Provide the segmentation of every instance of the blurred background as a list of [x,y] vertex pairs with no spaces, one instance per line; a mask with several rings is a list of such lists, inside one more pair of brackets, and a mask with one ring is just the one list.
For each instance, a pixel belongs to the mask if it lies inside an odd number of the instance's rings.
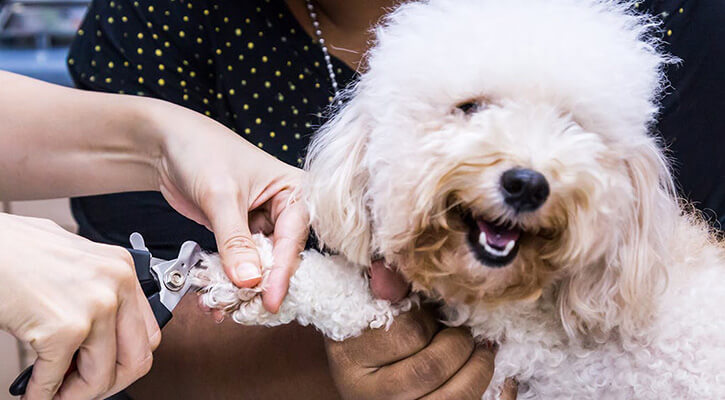
[[[66,68],[66,56],[68,48],[87,9],[88,0],[35,0],[31,1],[9,0],[0,0],[0,70],[6,70],[57,84],[71,86],[72,82]],[[0,211],[22,215],[49,218],[70,231],[76,231],[76,226],[71,216],[68,199],[19,202],[0,202]],[[7,391],[9,384],[24,366],[32,362],[34,356],[27,348],[17,343],[13,337],[6,333],[0,331],[0,354],[2,358],[0,365],[0,400],[12,399]]]

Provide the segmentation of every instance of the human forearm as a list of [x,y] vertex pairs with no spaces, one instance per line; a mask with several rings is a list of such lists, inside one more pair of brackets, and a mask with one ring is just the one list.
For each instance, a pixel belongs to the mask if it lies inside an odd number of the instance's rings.
[[134,190],[158,190],[156,164],[160,156],[162,145],[162,135],[150,128],[150,110],[163,106],[158,101],[136,97],[94,93],[65,88],[0,71],[0,145],[0,199],[9,200],[45,198]]

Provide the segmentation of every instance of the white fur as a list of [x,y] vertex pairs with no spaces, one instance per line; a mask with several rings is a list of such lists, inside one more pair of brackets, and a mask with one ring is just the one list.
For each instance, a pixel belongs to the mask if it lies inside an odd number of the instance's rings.
[[[214,257],[205,259],[206,271],[198,274],[205,304],[229,310],[239,323],[275,325],[296,319],[337,340],[356,335],[366,326],[387,326],[398,312],[409,309],[410,300],[397,307],[371,297],[364,271],[374,253],[396,263],[418,292],[444,301],[449,324],[470,326],[477,339],[499,342],[495,375],[483,399],[494,399],[507,375],[519,380],[519,399],[725,399],[725,246],[699,218],[679,205],[662,149],[649,132],[665,82],[661,69],[673,59],[657,51],[651,20],[634,14],[632,2],[607,0],[430,0],[403,4],[376,30],[377,42],[366,58],[368,68],[348,92],[349,100],[314,138],[307,161],[308,179],[304,188],[315,231],[323,243],[340,254],[331,258],[308,250],[278,316],[264,312],[258,294],[231,287]],[[513,262],[502,268],[486,267],[471,253],[459,208],[485,219],[521,226],[527,236]],[[546,176],[552,192],[544,205],[533,213],[517,214],[504,204],[498,183],[502,172],[514,166],[534,169]],[[456,110],[456,105],[474,99],[483,109],[468,116]],[[266,268],[271,264],[269,242],[259,242]]]
[[[242,289],[235,287],[227,277],[217,254],[208,254],[204,256],[199,268],[192,270],[192,285],[202,288],[200,295],[204,304],[211,308],[227,310],[235,322],[245,325],[277,326],[295,321],[304,326],[312,325],[329,338],[339,341],[358,335],[366,328],[388,328],[395,316],[410,309],[416,299],[409,298],[394,306],[389,301],[374,299],[369,289],[368,281],[361,270],[340,257],[327,257],[315,251],[305,251],[300,266],[291,279],[288,293],[278,312],[274,314],[264,310],[261,299],[262,288]],[[272,267],[272,242],[261,235],[255,234],[254,239],[261,258],[265,279]]]

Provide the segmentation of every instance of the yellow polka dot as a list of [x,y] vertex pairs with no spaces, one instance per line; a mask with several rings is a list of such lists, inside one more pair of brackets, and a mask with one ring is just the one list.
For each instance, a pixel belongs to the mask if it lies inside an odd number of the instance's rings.
[[667,32],[667,36],[671,36],[672,34],[672,30],[668,30]]
[[165,70],[165,66],[163,64],[159,64],[158,67],[158,69],[162,71]]
[[247,83],[247,81],[245,80],[241,80],[242,87],[243,85],[244,87]]
[[196,76],[196,73],[193,71],[192,70],[189,74],[192,78]]
[[184,94],[182,98],[184,99],[182,100],[186,100],[184,101],[188,100],[189,96],[186,94]]
[[97,63],[95,62],[97,61],[93,60],[91,62],[91,66],[95,67]]
[[182,67],[178,66],[180,67],[177,67],[177,71],[178,73],[182,73],[183,71]]
[[138,83],[142,84],[144,83],[144,79],[143,77],[139,77],[138,79]]
[[164,47],[168,48],[170,47],[170,43],[167,41],[165,42],[164,43]]
[[228,23],[229,22],[229,18],[228,17],[224,17],[223,20],[224,23]]
[[182,80],[181,82],[180,80],[180,86],[185,87],[186,85],[186,81]]
[[263,143],[262,142],[258,142],[258,144],[257,144],[259,148],[263,148]]
[[269,81],[265,81],[264,84],[264,85],[266,88],[270,88],[271,87],[271,83]]
[[275,76],[277,76],[277,77],[281,76],[281,72],[278,70],[276,71],[275,72]]
[[204,104],[208,104],[209,102],[207,98],[203,98],[203,102]]
[[130,65],[128,61],[124,61],[123,65],[125,66],[123,67],[129,67],[129,65]]
[[162,26],[162,28],[164,31],[168,31],[169,30],[169,26],[165,24]]
[[255,123],[259,125],[262,122],[260,118],[256,118],[255,121]]
[[203,42],[202,38],[198,37],[197,37],[196,41],[199,45],[200,44]]
[[251,133],[251,129],[249,128],[245,128],[244,132],[245,134],[249,134]]
[[249,109],[249,105],[248,104],[244,104],[243,107],[244,110],[248,110]]
[[153,35],[152,33],[152,37],[154,40],[158,40],[158,35],[154,33]]
[[147,24],[146,24],[148,28],[152,28],[152,26],[153,26],[151,22],[147,22]]
[[231,43],[229,42],[225,42],[225,46],[227,47],[231,47]]
[[230,89],[229,92],[230,95],[234,95],[235,94],[235,90],[234,89]]
[[256,69],[257,68],[253,67],[250,69],[250,73],[254,74],[256,73]]
[[107,22],[108,20],[109,25],[110,24],[114,23],[114,18],[112,17],[108,17]]
[[70,65],[74,65],[74,59],[70,58],[69,60],[68,58],[68,64]]
[[183,31],[179,31],[178,35],[182,38],[185,37],[185,32]]
[[84,35],[84,31],[83,29],[79,29],[77,33],[79,36],[83,36]]
[[211,116],[211,115],[210,111],[206,111],[203,113],[207,116]]
[[240,61],[244,60],[244,55],[242,55],[240,54],[238,58]]
[[113,69],[115,65],[114,64],[112,61],[108,63],[108,68]]
[[155,51],[155,55],[160,57],[161,55],[162,57],[162,51],[160,49],[156,49]]
[[138,33],[137,38],[139,39],[143,39],[144,36],[143,33]]
[[254,43],[252,42],[248,42],[247,46],[249,49],[253,49],[254,47]]
[[187,16],[183,16],[182,18],[184,22],[189,22],[189,17]]
[[259,37],[263,37],[263,32],[261,31],[259,31],[258,34]]
[[286,121],[282,120],[280,123],[281,126],[285,127],[286,125]]
[[235,35],[237,36],[241,36],[242,32],[242,30],[238,28],[236,29],[235,30]]
[[277,135],[276,134],[274,131],[271,131],[269,134],[270,137],[273,138]]
[[153,12],[154,10],[154,8],[151,4],[148,8],[148,12]]
[[95,76],[92,76],[88,79],[92,82],[95,82]]
[[298,133],[295,133],[294,136],[295,139],[300,139],[301,137],[302,136]]
[[204,15],[208,16],[209,14],[209,10],[207,9],[206,8],[203,12]]
[[96,45],[94,48],[94,49],[96,52],[100,52],[101,48],[99,45]]
[[684,11],[683,7],[682,9],[681,7],[679,10],[679,13],[683,13]]
[[128,20],[129,19],[125,16],[122,16],[122,22],[126,23]]
[[216,99],[222,99],[222,95],[221,93],[217,93],[216,97],[218,98]]
[[143,54],[143,49],[141,48],[137,48],[137,53],[139,54]]
[[245,23],[249,24],[251,22],[250,18],[245,18]]
[[233,69],[234,68],[230,65],[228,65],[227,68],[228,71],[232,71]]
[[268,60],[267,56],[262,56],[262,62],[266,63]]
[[298,77],[300,80],[304,79],[304,74],[299,74]]
[[193,7],[192,3],[188,3],[187,6],[189,9],[192,9]]
[[217,55],[221,55],[222,53],[221,49],[216,49],[216,53]]
[[165,80],[162,78],[161,77],[158,81],[158,83],[160,86],[164,86],[165,84]]
[[315,88],[320,88],[320,84],[319,83],[315,83]]
[[306,44],[304,47],[303,45],[303,50],[306,51],[310,50],[309,49],[309,48]]
[[258,99],[259,98],[259,94],[257,93],[253,93],[252,97],[255,99]]
[[285,151],[289,150],[288,149],[288,147],[286,144],[282,146],[282,150]]
[[105,81],[107,83],[111,83],[112,81],[113,80],[109,77],[110,78],[106,78]]
[[142,68],[143,68],[141,64],[139,64],[136,66],[138,70],[142,70]]

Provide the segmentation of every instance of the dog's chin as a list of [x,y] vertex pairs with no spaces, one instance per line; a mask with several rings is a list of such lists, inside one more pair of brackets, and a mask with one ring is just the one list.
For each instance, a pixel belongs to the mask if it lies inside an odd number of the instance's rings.
[[485,219],[484,217],[478,217],[469,212],[463,214],[463,219],[468,228],[467,239],[468,245],[475,258],[482,264],[491,268],[502,268],[507,266],[513,262],[517,255],[520,247],[520,243],[525,233],[517,226],[505,223],[501,223]]

